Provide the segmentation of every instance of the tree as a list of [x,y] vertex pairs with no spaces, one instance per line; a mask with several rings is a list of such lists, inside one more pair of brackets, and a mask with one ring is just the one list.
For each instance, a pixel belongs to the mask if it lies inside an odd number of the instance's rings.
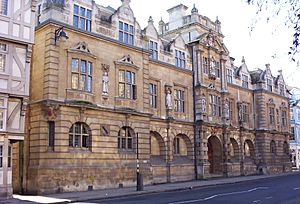
[[249,5],[252,5],[257,7],[257,12],[255,13],[259,14],[264,12],[266,14],[266,18],[267,22],[271,21],[276,16],[280,15],[284,16],[285,20],[285,25],[291,28],[293,28],[294,32],[292,38],[292,40],[288,53],[293,61],[297,61],[298,65],[299,64],[300,46],[299,47],[300,33],[300,1],[298,0],[246,0]]

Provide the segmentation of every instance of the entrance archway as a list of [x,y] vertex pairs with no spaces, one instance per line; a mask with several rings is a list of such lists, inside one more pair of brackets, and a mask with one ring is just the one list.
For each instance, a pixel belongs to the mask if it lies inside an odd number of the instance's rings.
[[208,161],[210,165],[209,172],[212,174],[217,174],[222,173],[222,165],[223,161],[222,154],[222,146],[220,141],[216,136],[213,136],[209,137],[207,145],[208,147]]

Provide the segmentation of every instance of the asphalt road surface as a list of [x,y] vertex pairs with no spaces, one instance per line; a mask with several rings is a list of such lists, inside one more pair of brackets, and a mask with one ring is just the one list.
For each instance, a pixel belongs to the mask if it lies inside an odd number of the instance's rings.
[[191,189],[182,191],[166,192],[145,195],[125,197],[125,198],[98,200],[94,200],[86,202],[87,203],[116,204],[198,204],[196,203],[203,204],[300,204],[300,174],[291,175],[243,182],[242,183],[219,185],[208,187]]

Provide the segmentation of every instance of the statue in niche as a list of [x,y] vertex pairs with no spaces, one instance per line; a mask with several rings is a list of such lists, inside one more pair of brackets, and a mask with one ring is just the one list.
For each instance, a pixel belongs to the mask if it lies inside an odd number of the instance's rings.
[[167,88],[166,93],[166,106],[167,110],[171,110],[172,108],[172,92],[170,88]]
[[103,82],[102,94],[104,95],[108,95],[108,83],[109,81],[108,72],[105,70],[103,74],[102,82]]
[[202,97],[201,102],[201,109],[202,113],[205,113],[206,111],[206,101],[205,97]]
[[210,74],[212,75],[216,75],[216,60],[215,62],[214,57],[212,57],[210,61]]
[[239,104],[238,107],[238,116],[239,122],[242,122],[243,120],[243,109],[242,104]]
[[228,100],[226,100],[224,106],[224,114],[225,118],[229,118],[230,112],[229,108],[229,104]]

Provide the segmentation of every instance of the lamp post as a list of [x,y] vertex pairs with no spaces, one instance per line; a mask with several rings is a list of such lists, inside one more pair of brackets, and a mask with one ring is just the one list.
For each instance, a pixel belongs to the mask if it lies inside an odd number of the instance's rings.
[[136,190],[139,191],[143,191],[143,176],[144,175],[140,174],[139,153],[139,136],[137,132],[136,137],[136,150],[137,156],[136,154],[137,159],[136,164],[136,177],[137,183]]

